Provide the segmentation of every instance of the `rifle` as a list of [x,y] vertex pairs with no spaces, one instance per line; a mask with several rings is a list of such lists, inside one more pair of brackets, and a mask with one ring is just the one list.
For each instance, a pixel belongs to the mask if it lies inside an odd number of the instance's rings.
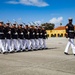
[[22,23],[25,25],[26,25],[23,21]]
[[24,28],[24,25],[26,25],[23,21],[22,23]]
[[31,23],[29,21],[28,23],[31,25]]
[[18,26],[17,20],[16,22],[15,20],[15,24]]
[[39,23],[36,24],[39,26]]
[[32,22],[34,26],[37,25],[33,22]]
[[11,27],[12,25],[12,23],[8,20],[7,20],[9,24],[10,22]]

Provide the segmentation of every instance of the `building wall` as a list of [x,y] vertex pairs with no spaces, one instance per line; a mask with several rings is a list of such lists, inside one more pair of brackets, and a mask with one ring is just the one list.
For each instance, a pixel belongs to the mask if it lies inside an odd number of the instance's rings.
[[47,34],[49,34],[49,37],[65,37],[65,35],[66,31],[64,30],[47,30]]

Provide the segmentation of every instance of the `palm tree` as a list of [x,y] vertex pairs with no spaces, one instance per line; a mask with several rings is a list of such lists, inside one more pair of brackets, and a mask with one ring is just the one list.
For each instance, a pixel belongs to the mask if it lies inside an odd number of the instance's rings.
[[62,26],[62,23],[60,23],[60,26]]

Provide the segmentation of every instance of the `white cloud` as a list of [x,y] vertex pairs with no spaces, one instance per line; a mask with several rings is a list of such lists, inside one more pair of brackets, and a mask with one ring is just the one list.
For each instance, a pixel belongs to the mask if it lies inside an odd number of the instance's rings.
[[51,23],[58,24],[62,22],[63,21],[63,17],[54,18],[56,17],[52,18],[49,22]]
[[20,1],[13,0],[15,1],[10,1],[6,3],[13,4],[21,4],[34,6],[41,7],[49,6],[50,5],[42,0],[18,0]]
[[39,24],[40,26],[41,22],[42,21],[35,21],[34,23],[38,25]]
[[18,4],[20,3],[15,0],[11,0],[5,3],[14,4]]

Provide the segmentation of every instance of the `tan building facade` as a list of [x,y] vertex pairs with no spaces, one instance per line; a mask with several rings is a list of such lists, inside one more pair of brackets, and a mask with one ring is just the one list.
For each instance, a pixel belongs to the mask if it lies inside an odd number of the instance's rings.
[[47,30],[47,34],[49,34],[49,37],[65,37],[65,32],[66,34],[65,30]]
[[65,27],[66,26],[60,26],[58,27],[53,30],[47,30],[47,34],[49,34],[49,37],[65,37],[65,32],[66,34]]

